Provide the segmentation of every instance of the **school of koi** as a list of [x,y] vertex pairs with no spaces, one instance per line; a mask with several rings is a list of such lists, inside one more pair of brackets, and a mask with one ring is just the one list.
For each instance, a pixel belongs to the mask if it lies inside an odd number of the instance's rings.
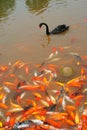
[[[34,70],[29,64],[30,63],[25,63],[19,60],[17,61],[13,64],[9,63],[8,65],[0,65],[0,130],[72,130],[87,130],[87,95],[86,97],[87,91],[87,65],[82,62],[84,58],[80,56],[76,53],[70,53],[70,55],[74,57],[76,59],[76,63],[79,68],[80,65],[80,75],[74,78],[69,80],[66,82],[58,81],[57,76],[58,75],[57,70],[57,65],[52,64],[51,62],[61,60],[58,56],[58,51],[55,49],[43,63],[38,65],[34,65]],[[85,56],[84,56],[86,60],[87,57]]]

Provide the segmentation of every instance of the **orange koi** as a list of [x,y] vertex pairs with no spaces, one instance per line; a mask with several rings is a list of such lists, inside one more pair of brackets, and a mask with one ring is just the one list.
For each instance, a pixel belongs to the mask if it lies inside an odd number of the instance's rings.
[[44,84],[48,86],[49,82],[45,76],[43,79]]
[[34,81],[43,81],[43,78],[45,77],[35,76],[31,79]]
[[61,126],[61,124],[57,121],[54,120],[50,118],[47,118],[45,122],[46,122],[51,125],[55,127],[60,128]]
[[76,107],[69,105],[68,106],[67,104],[66,109],[71,111],[76,110]]
[[75,113],[71,111],[68,111],[70,118],[70,119],[75,120]]
[[10,112],[6,112],[6,116],[11,116],[12,113]]
[[41,94],[37,93],[34,93],[35,99],[38,101],[42,98]]
[[75,96],[74,99],[74,100],[78,101],[76,100],[80,100],[85,96],[83,95],[77,95],[79,96]]
[[60,46],[59,47],[59,51],[62,52],[64,51],[64,47]]
[[22,62],[23,63],[20,63],[18,67],[19,69],[23,68],[26,64]]
[[5,96],[4,93],[1,93],[0,95],[0,99],[1,101],[4,97]]
[[47,110],[43,109],[42,111],[41,109],[40,115],[41,117],[46,115]]
[[[41,125],[39,129],[33,129],[36,130],[51,130],[51,126],[49,125],[43,125],[45,124]],[[53,127],[52,128],[53,130]]]
[[0,130],[6,130],[6,128],[0,128]]
[[85,70],[83,66],[80,73],[83,75],[85,74]]
[[11,73],[6,76],[11,77],[13,78],[17,76],[16,75]]
[[25,117],[32,114],[32,113],[42,110],[42,107],[34,107],[29,109],[23,113],[23,117]]
[[25,70],[26,74],[29,74],[29,69],[30,69],[28,65],[26,67],[25,65]]
[[15,62],[12,67],[16,67],[22,62],[19,60]]
[[72,120],[68,119],[64,120],[66,121],[66,123],[72,126],[76,125],[75,124]]
[[8,106],[3,103],[0,103],[0,108],[7,109],[8,109]]
[[11,87],[15,87],[16,86],[15,83],[9,82],[4,82],[4,85],[11,86]]
[[59,68],[57,65],[51,64],[46,65],[49,67],[55,68]]
[[77,107],[80,105],[81,101],[82,100],[77,100],[75,104],[76,108]]
[[66,87],[81,87],[81,85],[82,85],[86,82],[84,80],[86,79],[85,76],[80,76],[71,80],[66,83]]
[[85,60],[87,59],[87,55],[81,57]]
[[12,127],[15,123],[16,116],[12,116],[9,121],[9,125]]
[[35,106],[36,108],[36,102],[33,100],[28,99],[27,102],[28,104],[32,104],[34,108]]
[[35,114],[35,118],[40,120],[45,121],[45,116],[40,115],[42,116],[36,115]]
[[3,72],[7,70],[9,68],[7,66],[3,65],[1,66],[0,67],[0,68]]
[[68,115],[68,113],[65,113],[53,112],[52,116],[51,114],[52,118],[53,119],[58,120],[62,120],[66,119],[66,118]]
[[57,48],[55,47],[54,48],[53,46],[52,51],[54,54],[57,50]]
[[81,95],[77,95],[79,96],[74,97],[74,100],[76,100],[75,104],[77,105],[75,106],[79,106],[81,102],[81,99],[85,96]]

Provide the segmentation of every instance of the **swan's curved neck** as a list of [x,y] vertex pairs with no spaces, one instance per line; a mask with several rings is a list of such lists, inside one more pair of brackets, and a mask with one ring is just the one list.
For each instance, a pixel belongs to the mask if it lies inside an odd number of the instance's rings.
[[46,26],[46,34],[49,35],[50,35],[49,28],[47,24],[45,23],[42,24]]

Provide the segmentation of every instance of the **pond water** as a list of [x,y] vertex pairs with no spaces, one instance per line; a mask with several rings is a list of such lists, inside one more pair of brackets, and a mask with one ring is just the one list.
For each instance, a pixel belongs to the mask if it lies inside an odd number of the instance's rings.
[[[50,53],[52,48],[55,47],[58,49],[60,47],[66,47],[67,52],[75,52],[80,54],[78,55],[86,55],[87,49],[87,35],[86,37],[87,31],[87,13],[86,15],[87,9],[87,0],[0,0],[0,63],[3,63],[14,62],[19,59],[26,62],[39,63],[41,63]],[[60,24],[65,24],[70,26],[70,30],[65,33],[59,35],[55,35],[48,37],[46,36],[44,27],[40,29],[39,28],[39,23],[42,22],[46,22],[49,26],[50,30]],[[69,58],[67,55],[66,59],[69,60]]]
[[[23,121],[27,119],[31,119],[34,118],[44,120],[46,117],[49,125],[50,123],[46,111],[49,112],[53,110],[52,112],[57,111],[57,114],[66,112],[64,116],[59,120],[56,116],[48,115],[52,118],[57,119],[62,126],[67,128],[66,130],[70,129],[77,130],[77,124],[82,121],[83,125],[83,129],[85,130],[87,118],[87,87],[87,35],[87,0],[0,0],[0,87],[0,127],[6,126],[7,129],[12,130],[13,125],[19,121]],[[44,22],[48,24],[50,30],[61,24],[65,24],[70,26],[69,30],[61,34],[46,36],[46,27],[39,28],[39,23]],[[86,121],[81,118],[84,111],[86,117]],[[80,117],[79,121],[75,119],[76,115]],[[68,110],[69,105],[71,105],[69,111]],[[36,115],[32,114],[36,111]],[[31,112],[33,108],[35,111]],[[46,114],[45,118],[43,114]],[[32,91],[35,89],[37,91]],[[38,112],[40,108],[40,113]],[[79,110],[79,115],[77,114]],[[38,99],[41,98],[41,100]]]

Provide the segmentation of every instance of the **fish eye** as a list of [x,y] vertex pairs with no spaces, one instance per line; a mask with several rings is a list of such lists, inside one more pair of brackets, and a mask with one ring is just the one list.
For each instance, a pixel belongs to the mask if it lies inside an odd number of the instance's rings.
[[21,122],[18,124],[21,125],[23,123]]

